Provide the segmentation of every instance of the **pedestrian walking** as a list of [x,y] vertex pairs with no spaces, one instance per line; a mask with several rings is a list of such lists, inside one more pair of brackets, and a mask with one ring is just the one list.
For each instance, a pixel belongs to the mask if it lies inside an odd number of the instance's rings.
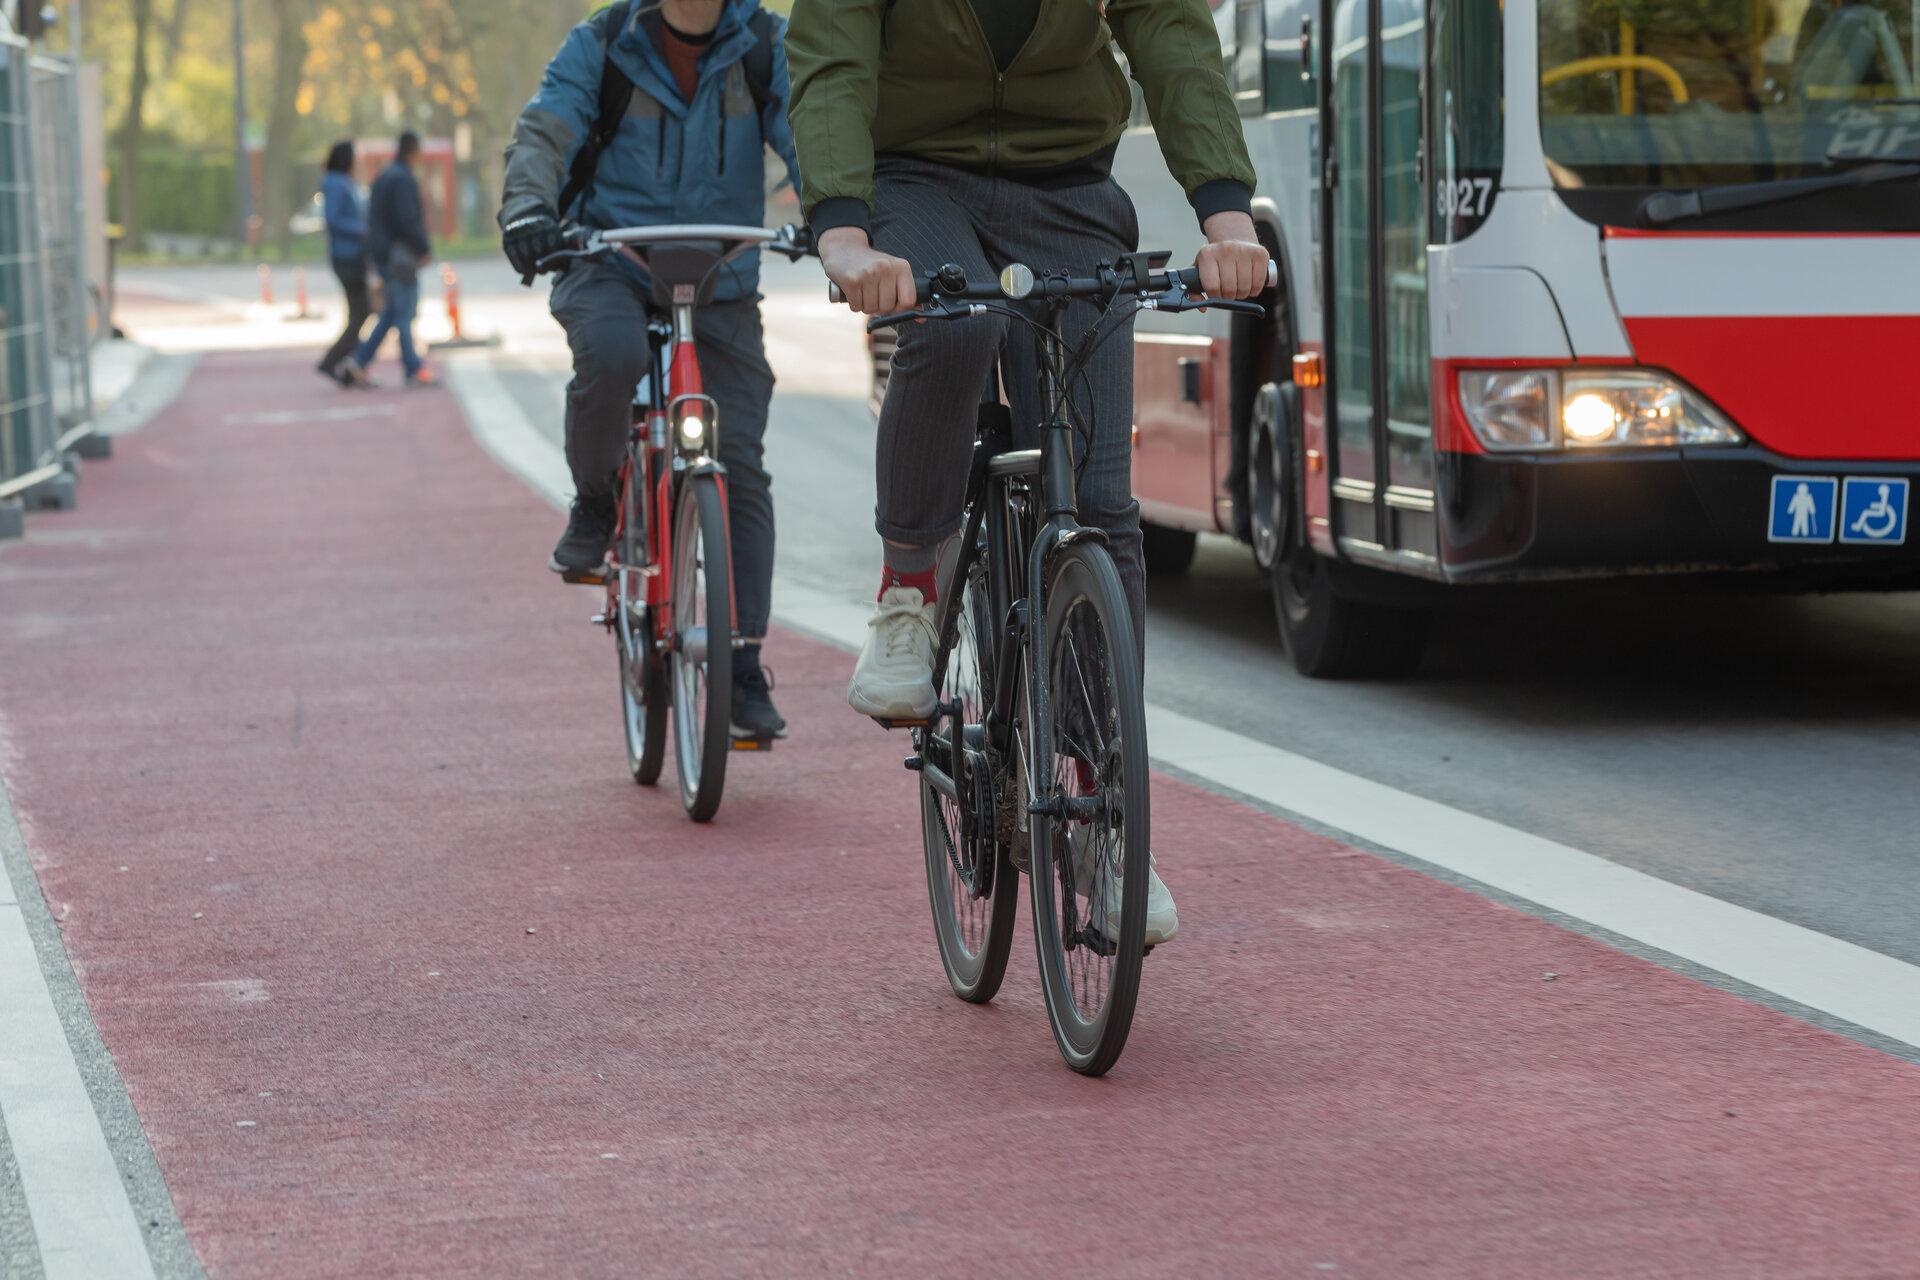
[[416,351],[412,329],[419,301],[419,271],[432,257],[418,181],[414,171],[422,148],[419,136],[410,130],[399,137],[395,158],[376,178],[369,196],[366,246],[368,258],[381,277],[385,300],[374,328],[344,366],[349,378],[361,385],[376,385],[367,371],[389,331],[397,333],[405,381],[411,386],[431,386],[437,381]]
[[354,150],[350,140],[341,140],[332,146],[326,162],[321,188],[330,262],[347,300],[347,320],[342,332],[318,365],[319,373],[344,385],[351,384],[343,365],[359,344],[364,327],[373,310],[370,296],[366,247],[367,224],[364,210],[352,177]]

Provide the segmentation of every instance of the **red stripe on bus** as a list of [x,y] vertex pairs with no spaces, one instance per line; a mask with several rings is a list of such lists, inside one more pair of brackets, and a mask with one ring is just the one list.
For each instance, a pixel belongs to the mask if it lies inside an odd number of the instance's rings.
[[1673,371],[1724,410],[1759,444],[1793,459],[1920,461],[1920,316],[1795,317],[1629,317],[1623,321],[1639,362]]

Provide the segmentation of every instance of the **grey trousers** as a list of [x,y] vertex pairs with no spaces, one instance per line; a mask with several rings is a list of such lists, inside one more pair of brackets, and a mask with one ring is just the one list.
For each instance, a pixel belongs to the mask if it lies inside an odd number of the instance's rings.
[[[764,637],[769,621],[775,533],[770,474],[765,470],[763,441],[775,379],[765,355],[761,317],[757,300],[715,303],[695,311],[695,337],[704,388],[718,406],[719,459],[726,467],[737,635]],[[556,283],[551,296],[552,312],[566,330],[575,363],[567,394],[566,454],[578,492],[609,492],[623,460],[635,388],[648,369],[646,322],[651,302],[637,276],[622,263],[578,264]]]
[[[995,315],[902,326],[878,426],[876,527],[883,538],[910,545],[932,545],[958,530],[979,405],[994,361],[1005,343],[1008,359],[1007,395],[1019,440],[1030,448],[1045,408],[1039,402],[1031,331]],[[970,281],[991,281],[1009,262],[1089,274],[1096,263],[1136,249],[1139,229],[1131,200],[1112,179],[1052,191],[898,155],[877,160],[873,236],[876,247],[908,260],[919,273],[952,262],[964,267]],[[1131,487],[1132,369],[1131,313],[1108,320],[1108,336],[1072,388],[1070,418],[1092,426],[1091,449],[1079,457],[1078,498],[1081,522],[1106,530],[1144,653],[1145,580],[1138,509]],[[1070,345],[1101,315],[1095,303],[1073,305],[1062,328]]]

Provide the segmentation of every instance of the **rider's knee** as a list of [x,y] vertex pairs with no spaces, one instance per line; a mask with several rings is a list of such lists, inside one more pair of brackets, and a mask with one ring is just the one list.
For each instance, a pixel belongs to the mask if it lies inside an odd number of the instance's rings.
[[898,328],[899,343],[895,356],[896,369],[904,356],[910,367],[920,363],[930,367],[962,367],[978,364],[983,368],[996,358],[1004,343],[1009,322],[1005,317],[990,314],[958,320],[903,325]]
[[623,388],[623,394],[629,394],[648,370],[648,351],[644,332],[634,333],[633,326],[622,323],[584,325],[571,334],[576,376],[583,382],[593,385],[605,380]]

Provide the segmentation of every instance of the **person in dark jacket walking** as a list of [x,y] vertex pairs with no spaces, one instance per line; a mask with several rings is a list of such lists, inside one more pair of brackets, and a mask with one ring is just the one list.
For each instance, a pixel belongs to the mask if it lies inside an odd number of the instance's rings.
[[436,380],[415,349],[412,328],[419,301],[418,271],[432,256],[418,181],[414,172],[421,149],[420,138],[410,130],[399,138],[395,159],[376,178],[369,196],[367,255],[384,283],[385,303],[375,327],[345,367],[350,378],[363,385],[373,383],[366,371],[390,329],[397,332],[405,380],[410,385],[432,385]]
[[348,383],[342,364],[357,346],[372,310],[367,275],[366,220],[352,176],[354,153],[352,141],[342,140],[333,145],[327,159],[321,188],[331,264],[346,296],[348,312],[345,328],[317,367],[322,375],[344,384]]

